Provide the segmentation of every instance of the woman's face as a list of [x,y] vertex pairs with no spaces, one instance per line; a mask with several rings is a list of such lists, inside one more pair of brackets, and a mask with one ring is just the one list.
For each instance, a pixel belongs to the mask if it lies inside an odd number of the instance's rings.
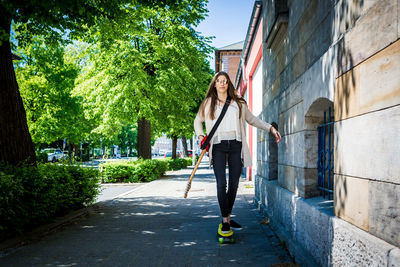
[[215,86],[218,93],[220,93],[225,94],[223,93],[227,92],[228,86],[228,79],[224,75],[220,75],[215,81]]

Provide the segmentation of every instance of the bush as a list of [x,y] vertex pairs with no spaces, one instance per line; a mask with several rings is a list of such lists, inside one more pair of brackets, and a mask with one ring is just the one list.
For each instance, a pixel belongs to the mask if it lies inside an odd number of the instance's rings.
[[48,161],[48,154],[45,152],[36,152],[36,158],[38,163],[47,163]]
[[188,161],[185,159],[180,158],[174,159],[170,158],[169,160],[168,158],[168,170],[178,170],[184,168],[186,168],[188,164]]
[[[186,161],[186,167],[192,165],[192,158],[188,157],[183,159],[187,160]],[[197,162],[196,160],[195,162]]]
[[102,171],[102,178],[103,182],[107,183],[114,182],[123,182],[130,177],[135,167],[124,164],[119,165],[113,164],[104,164],[100,167]]
[[167,159],[162,159],[146,160],[140,159],[136,161],[131,161],[111,163],[102,164],[100,168],[102,175],[102,180],[104,183],[121,182],[146,182],[154,180],[165,174],[166,170],[178,170],[186,167],[191,164],[191,158],[184,158],[186,159],[179,158],[174,160],[171,158]]
[[151,181],[155,180],[161,176],[164,175],[167,170],[167,164],[164,162],[157,160],[139,160],[133,173],[132,173],[134,178],[133,179],[137,181]]
[[90,155],[88,154],[83,154],[82,157],[82,161],[89,161],[90,159]]
[[160,160],[144,160],[140,159],[136,161],[129,161],[121,163],[112,163],[102,164],[100,168],[102,169],[102,178],[103,182],[107,183],[114,182],[146,182],[154,180],[165,174],[168,168],[168,163],[164,161]]
[[97,170],[88,168],[81,168],[76,166],[72,166],[48,164],[42,164],[37,167],[28,166],[18,167],[7,165],[0,165],[0,239],[3,239],[11,235],[25,230],[29,230],[41,224],[46,223],[56,216],[63,215],[72,210],[78,209],[92,203],[95,199],[99,192],[99,174]]

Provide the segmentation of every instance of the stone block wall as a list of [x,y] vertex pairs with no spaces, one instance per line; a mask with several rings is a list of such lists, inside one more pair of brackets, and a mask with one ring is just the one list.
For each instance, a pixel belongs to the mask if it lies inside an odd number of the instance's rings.
[[400,266],[400,249],[397,247],[335,216],[331,212],[331,207],[332,203],[321,197],[306,199],[296,196],[289,191],[279,186],[276,181],[267,181],[264,179],[258,179],[255,186],[263,189],[261,194],[256,194],[255,199],[255,203],[259,210],[267,215],[270,219],[270,225],[282,241],[284,241],[296,262],[303,266],[388,266],[392,267],[396,266]]
[[[264,103],[264,116],[267,121],[274,121],[278,123],[278,128],[283,136],[282,142],[279,146],[277,167],[279,184],[283,187],[302,197],[312,197],[318,195],[317,184],[317,126],[322,120],[324,106],[316,106],[317,110],[310,111],[311,105],[322,98],[329,100],[328,106],[332,106],[333,100],[334,78],[335,68],[328,64],[333,60],[334,54],[330,47],[333,36],[333,9],[334,5],[332,1],[287,1],[287,13],[283,12],[284,1],[264,1],[270,8],[264,14],[264,36],[266,43],[263,48],[264,84]],[[268,157],[260,164],[271,165]],[[269,153],[271,145],[266,144],[264,151]],[[311,112],[318,113],[317,116],[311,116]],[[271,179],[267,175],[265,179]],[[272,37],[274,41],[269,41]]]
[[[263,84],[263,110],[261,118],[270,122],[276,122],[283,139],[275,152],[267,134],[259,133],[259,158],[255,197],[260,205],[264,206],[269,216],[282,226],[302,248],[310,253],[328,253],[330,259],[316,261],[320,264],[339,265],[351,262],[389,264],[399,258],[397,249],[382,250],[377,254],[371,255],[362,248],[366,239],[381,240],[396,247],[400,246],[400,122],[400,0],[294,0],[280,1],[264,0],[264,7]],[[311,220],[313,226],[308,226],[295,220],[307,220],[301,212],[306,210],[293,207],[294,199],[315,198],[319,193],[317,186],[317,126],[321,124],[324,112],[330,107],[334,112],[334,200],[332,210],[335,214],[330,221],[330,236],[324,248],[315,248],[307,243],[317,240],[311,227],[317,227],[317,221]],[[360,238],[360,253],[365,256],[343,259],[351,249],[351,244],[346,248],[347,237],[340,235],[351,228],[348,223],[357,227]]]
[[[382,0],[370,5],[362,17],[357,20],[354,27],[350,28],[339,42],[338,51],[338,70],[335,86],[335,99],[334,103],[335,117],[335,214],[341,218],[370,233],[396,246],[400,246],[400,178],[400,157],[398,152],[400,147],[400,43],[398,31],[399,3],[393,0]],[[339,55],[344,55],[342,59]]]

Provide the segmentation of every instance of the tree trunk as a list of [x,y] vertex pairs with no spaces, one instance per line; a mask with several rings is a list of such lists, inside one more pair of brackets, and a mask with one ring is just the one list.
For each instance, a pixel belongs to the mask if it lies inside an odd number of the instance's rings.
[[80,156],[79,145],[75,144],[72,144],[73,154],[74,152],[74,157],[77,156],[79,157]]
[[138,140],[137,145],[138,157],[140,157],[144,159],[151,159],[151,127],[150,122],[143,117],[138,121]]
[[184,157],[188,157],[188,153],[187,149],[188,150],[186,137],[185,136],[181,136],[182,143],[183,149],[183,153]]
[[73,150],[72,152],[72,144],[68,141],[67,147],[68,149],[68,159],[71,160],[72,160],[73,156],[72,155]]
[[[0,47],[0,126],[0,162],[2,161],[14,165],[24,162],[36,165],[36,159],[34,147],[28,127],[27,123],[26,114],[21,96],[20,95],[13,65],[10,44],[9,40],[2,40]],[[4,29],[9,35],[11,22],[5,22],[4,18],[0,18],[0,29]]]
[[175,136],[172,136],[172,159],[176,159],[176,155],[177,143],[177,138],[178,140],[177,136],[173,135]]

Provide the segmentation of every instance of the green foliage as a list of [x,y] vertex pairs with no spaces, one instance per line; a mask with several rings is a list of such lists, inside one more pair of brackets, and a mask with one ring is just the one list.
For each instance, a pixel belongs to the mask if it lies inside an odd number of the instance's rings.
[[25,230],[29,230],[41,224],[46,223],[56,216],[66,214],[68,211],[78,209],[93,202],[99,191],[99,175],[97,170],[73,166],[46,164],[42,164],[37,167],[26,166],[20,167],[0,165],[0,239],[3,239],[11,235]]
[[[16,153],[1,154],[1,160],[15,164],[17,164],[27,159],[32,163],[36,162],[34,151],[30,134],[26,129],[27,127],[24,108],[21,101],[18,85],[15,79],[15,75],[11,55],[16,46],[23,47],[34,42],[32,36],[44,35],[48,43],[55,44],[54,47],[68,42],[73,38],[86,32],[86,28],[95,24],[97,20],[105,18],[110,19],[121,13],[120,7],[125,5],[126,2],[114,0],[60,0],[54,1],[24,0],[12,1],[0,0],[0,56],[2,92],[9,92],[9,94],[5,94],[5,101],[1,101],[0,110],[12,110],[15,117],[10,124],[3,116],[11,117],[5,112],[0,112],[0,121],[7,122],[2,126],[6,132],[13,134],[16,143],[22,144]],[[2,137],[0,143],[8,143],[7,138]],[[13,32],[17,33],[18,38],[11,37]],[[17,44],[9,44],[12,39],[16,40]],[[11,23],[15,23],[16,27],[11,30]]]
[[12,35],[13,49],[22,59],[16,67],[16,74],[27,113],[28,126],[35,144],[48,143],[65,138],[71,143],[76,144],[83,140],[87,140],[91,144],[99,145],[99,139],[103,139],[102,145],[118,144],[124,151],[137,138],[136,131],[131,128],[142,116],[151,122],[153,135],[163,132],[179,136],[183,134],[190,136],[193,131],[192,123],[199,103],[203,97],[211,76],[207,56],[211,52],[210,39],[200,35],[194,28],[207,15],[206,0],[176,1],[172,0],[148,1],[126,1],[106,0],[94,1],[61,0],[48,2],[38,1],[0,2],[0,12],[9,22],[14,21]]
[[188,166],[188,161],[186,159],[180,158],[174,159],[170,158],[167,160],[168,164],[168,169],[171,170],[177,170],[185,168]]
[[89,123],[84,116],[81,102],[82,98],[70,95],[79,71],[78,66],[70,61],[63,47],[48,45],[43,37],[34,36],[31,44],[25,46],[19,49],[22,59],[15,68],[17,80],[19,84],[20,91],[25,107],[29,129],[34,143],[43,143],[48,144],[61,139],[66,138],[73,143],[77,143],[84,138],[86,134],[90,131]]
[[118,140],[116,143],[121,149],[122,151],[126,152],[128,147],[129,147],[131,152],[133,148],[134,149],[137,149],[137,126],[133,124],[122,125],[121,131],[118,134]]
[[205,7],[206,1],[200,0],[194,1],[169,1],[167,7],[163,1],[153,5],[143,4],[123,6],[120,16],[113,21],[105,20],[88,30],[88,36],[87,43],[77,43],[76,48],[85,60],[74,91],[74,95],[83,97],[85,114],[96,122],[96,127],[93,132],[105,135],[109,135],[119,130],[124,123],[136,123],[142,116],[151,122],[153,134],[172,131],[178,136],[182,134],[192,135],[193,129],[193,121],[198,104],[204,96],[206,88],[211,78],[207,55],[212,50],[208,43],[210,39],[200,36],[193,28],[204,18],[207,11]]
[[47,163],[48,161],[48,154],[45,152],[36,152],[36,158],[38,163]]
[[134,181],[134,178],[132,174],[135,168],[136,167],[132,164],[133,165],[123,164],[111,164],[107,163],[100,166],[100,167],[102,174],[102,180],[104,183],[123,182],[127,180],[132,180],[132,182],[140,182],[138,181]]
[[186,161],[186,167],[192,165],[192,158],[188,157],[183,159],[187,160]]
[[[120,7],[130,1],[104,0],[95,1],[85,0],[61,0],[55,1],[25,0],[19,1],[0,1],[0,13],[2,21],[1,27],[6,23],[11,24],[12,20],[20,26],[15,30],[20,34],[18,40],[22,45],[32,42],[32,36],[40,34],[46,35],[48,40],[55,43],[64,42],[85,33],[88,26],[94,25],[99,19],[103,18],[112,19],[121,12]],[[0,45],[7,37],[7,29],[0,27],[0,35],[6,35],[0,41]]]
[[122,162],[101,164],[100,168],[102,173],[102,178],[103,182],[107,183],[120,182],[148,182],[157,179],[163,175],[164,175],[167,170],[178,170],[186,167],[191,163],[190,159],[186,158],[184,159],[180,158],[176,159],[169,158],[158,160],[159,159],[147,160],[140,159],[136,161],[130,161]]
[[116,182],[129,182],[133,183],[142,182],[148,182],[156,179],[164,175],[168,168],[168,162],[161,160],[144,160],[140,159],[136,161],[132,161],[113,163],[109,163],[103,164],[99,167],[102,171],[102,176],[103,182],[107,183]]
[[167,164],[164,162],[157,160],[139,160],[135,169],[133,176],[140,181],[152,181],[157,179],[161,176],[164,175],[167,169]]
[[83,154],[85,155],[82,155],[81,159],[84,163],[85,162],[90,160],[90,155],[88,154]]

